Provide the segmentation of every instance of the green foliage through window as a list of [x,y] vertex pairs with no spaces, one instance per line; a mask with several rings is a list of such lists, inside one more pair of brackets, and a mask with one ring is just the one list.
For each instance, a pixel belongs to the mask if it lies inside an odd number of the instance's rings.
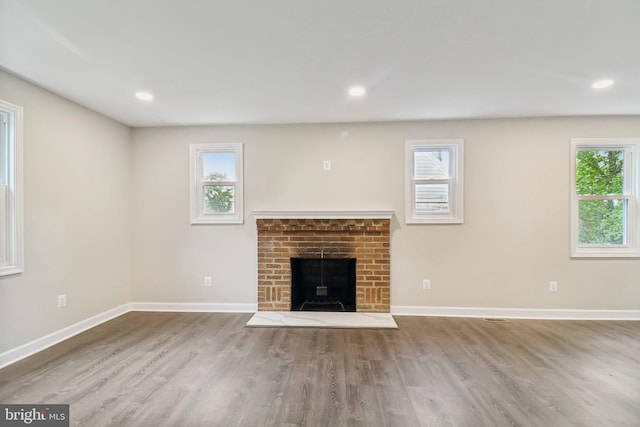
[[[230,185],[204,185],[204,192],[205,212],[210,213],[233,213],[234,186]],[[226,174],[215,172],[206,177],[206,181],[226,181],[227,177]]]
[[618,199],[612,196],[624,194],[624,150],[579,150],[576,156],[576,191],[579,196],[610,196],[606,198],[595,198],[579,200],[579,243],[595,245],[619,245],[624,244],[624,229],[626,210],[626,202],[623,198]]

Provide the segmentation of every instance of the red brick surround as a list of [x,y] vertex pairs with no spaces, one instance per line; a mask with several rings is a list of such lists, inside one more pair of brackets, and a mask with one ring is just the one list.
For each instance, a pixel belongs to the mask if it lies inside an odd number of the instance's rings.
[[390,312],[390,219],[257,219],[258,241],[258,311],[289,311],[291,307],[291,282],[290,257],[320,257],[322,251],[327,258],[345,257],[356,258],[356,311],[361,312]]

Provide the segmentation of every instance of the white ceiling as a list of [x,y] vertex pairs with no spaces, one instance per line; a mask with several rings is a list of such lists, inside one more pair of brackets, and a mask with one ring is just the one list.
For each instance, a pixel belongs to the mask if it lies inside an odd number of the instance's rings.
[[[131,126],[245,123],[301,123],[497,117],[640,114],[640,0],[181,0],[0,0],[0,67],[63,96]],[[607,77],[616,80],[615,86],[598,92],[590,87],[595,80]],[[369,92],[362,98],[350,99],[346,90],[353,84],[363,85]],[[148,104],[133,97],[138,89],[152,92],[156,99]]]

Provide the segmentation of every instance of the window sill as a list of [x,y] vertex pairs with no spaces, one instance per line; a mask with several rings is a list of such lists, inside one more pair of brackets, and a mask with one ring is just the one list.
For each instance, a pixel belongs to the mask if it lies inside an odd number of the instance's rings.
[[405,219],[405,223],[409,225],[415,224],[417,225],[421,224],[425,225],[432,224],[463,224],[464,222],[463,218],[446,216],[447,217],[426,217],[422,218],[418,217],[411,217]]
[[23,273],[23,269],[21,267],[13,266],[7,266],[5,267],[0,267],[0,277],[5,276],[14,275]]
[[200,224],[202,225],[211,224],[215,225],[216,224],[244,224],[244,219],[236,217],[230,218],[204,218],[198,217],[200,218],[192,218],[190,222],[192,225],[196,225]]
[[571,258],[575,259],[586,258],[600,258],[604,259],[621,258],[627,259],[628,258],[640,258],[640,252],[636,251],[605,251],[607,252],[599,251],[575,251],[571,253]]

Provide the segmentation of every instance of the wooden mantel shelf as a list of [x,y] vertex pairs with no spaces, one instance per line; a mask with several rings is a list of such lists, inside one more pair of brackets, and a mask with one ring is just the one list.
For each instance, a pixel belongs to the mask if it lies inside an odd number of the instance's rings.
[[253,211],[252,214],[257,219],[391,219],[394,214],[394,211],[375,210],[369,211]]

